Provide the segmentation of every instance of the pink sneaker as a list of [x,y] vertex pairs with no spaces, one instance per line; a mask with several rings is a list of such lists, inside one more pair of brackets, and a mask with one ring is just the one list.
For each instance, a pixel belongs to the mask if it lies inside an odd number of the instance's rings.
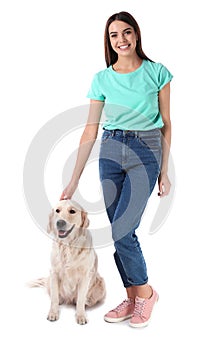
[[130,298],[129,298],[125,300],[114,309],[110,311],[104,316],[104,320],[108,322],[114,323],[123,321],[131,317],[132,317],[134,309],[134,300]]
[[153,308],[159,297],[156,291],[152,289],[154,291],[153,292],[152,296],[148,299],[146,299],[138,297],[135,298],[135,305],[133,314],[129,324],[130,326],[138,328],[138,327],[142,327],[147,326],[150,321],[151,316]]

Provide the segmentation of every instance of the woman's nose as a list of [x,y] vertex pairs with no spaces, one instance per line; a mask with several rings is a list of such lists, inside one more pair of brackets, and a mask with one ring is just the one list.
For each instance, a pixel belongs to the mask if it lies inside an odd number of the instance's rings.
[[118,38],[119,42],[125,42],[126,40],[125,35],[122,33],[118,35]]

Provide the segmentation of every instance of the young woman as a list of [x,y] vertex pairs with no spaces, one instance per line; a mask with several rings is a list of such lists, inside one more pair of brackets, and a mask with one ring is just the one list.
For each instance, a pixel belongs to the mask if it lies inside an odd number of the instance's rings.
[[91,100],[88,120],[80,141],[79,151],[74,171],[70,182],[61,195],[61,199],[71,198],[78,185],[79,180],[97,136],[100,118],[104,107],[106,119],[103,125],[104,132],[102,136],[99,159],[100,176],[106,209],[111,225],[115,249],[114,258],[128,297],[119,305],[105,315],[104,319],[109,322],[119,322],[129,318],[131,327],[139,327],[146,326],[149,322],[154,305],[158,299],[158,294],[148,283],[146,264],[135,231],[138,227],[148,200],[158,178],[159,190],[158,196],[162,197],[168,194],[171,186],[167,173],[168,169],[168,161],[171,138],[170,103],[170,83],[172,76],[166,67],[149,59],[144,53],[142,49],[140,28],[132,15],[126,12],[121,12],[113,15],[108,19],[105,30],[105,57],[107,65],[106,69],[97,73],[94,77],[88,96]]

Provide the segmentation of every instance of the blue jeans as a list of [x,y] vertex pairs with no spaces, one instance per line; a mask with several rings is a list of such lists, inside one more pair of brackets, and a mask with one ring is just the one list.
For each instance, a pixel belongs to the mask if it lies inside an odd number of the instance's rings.
[[161,136],[161,132],[158,128],[148,131],[134,131],[112,130],[105,130],[102,136],[100,149],[99,164],[100,178],[102,185],[105,205],[108,217],[110,221],[112,230],[112,237],[114,242],[115,250],[114,256],[116,264],[125,288],[135,285],[144,285],[148,280],[146,264],[142,252],[138,238],[135,232],[139,225],[148,200],[153,190],[160,172],[162,155]]

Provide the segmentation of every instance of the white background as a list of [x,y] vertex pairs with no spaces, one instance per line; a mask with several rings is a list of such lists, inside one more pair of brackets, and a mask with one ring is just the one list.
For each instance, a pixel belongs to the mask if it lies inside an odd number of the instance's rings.
[[[129,347],[143,349],[147,348],[162,349],[186,347],[198,349],[197,325],[198,321],[198,253],[197,237],[198,233],[198,119],[198,20],[197,1],[173,1],[145,0],[125,1],[111,0],[105,2],[48,0],[20,1],[7,1],[1,4],[0,10],[1,56],[0,93],[1,107],[1,227],[0,261],[1,273],[1,340],[3,349],[19,348],[24,346],[29,349],[82,348],[91,349],[96,347],[118,349]],[[51,323],[46,320],[49,306],[49,298],[43,289],[29,289],[24,285],[29,280],[48,275],[50,266],[51,240],[40,231],[30,216],[23,197],[23,167],[25,156],[31,141],[42,126],[49,120],[65,110],[88,103],[86,95],[94,73],[105,68],[103,48],[103,34],[106,21],[111,14],[123,10],[132,12],[141,27],[143,48],[147,55],[155,61],[163,63],[173,74],[171,105],[173,128],[172,154],[174,159],[176,172],[176,192],[174,204],[167,220],[158,232],[152,236],[148,234],[147,220],[139,230],[140,238],[148,266],[150,282],[159,291],[160,299],[150,326],[141,330],[135,330],[129,327],[127,322],[120,324],[108,324],[103,321],[103,314],[121,302],[125,295],[112,255],[114,250],[112,245],[97,250],[100,272],[106,280],[107,296],[105,304],[88,311],[89,322],[85,327],[75,324],[74,307],[62,307],[59,322]],[[46,174],[46,192],[53,203],[59,198],[62,188],[62,175],[61,168],[56,166],[56,157],[52,154]],[[81,184],[83,193],[87,192],[90,200],[95,202],[95,197],[99,196],[98,179],[95,174],[96,186],[91,184],[91,191],[85,191],[86,181]],[[55,167],[51,177],[52,159],[55,159]],[[64,147],[61,161],[65,162]],[[37,169],[32,169],[33,176]]]

